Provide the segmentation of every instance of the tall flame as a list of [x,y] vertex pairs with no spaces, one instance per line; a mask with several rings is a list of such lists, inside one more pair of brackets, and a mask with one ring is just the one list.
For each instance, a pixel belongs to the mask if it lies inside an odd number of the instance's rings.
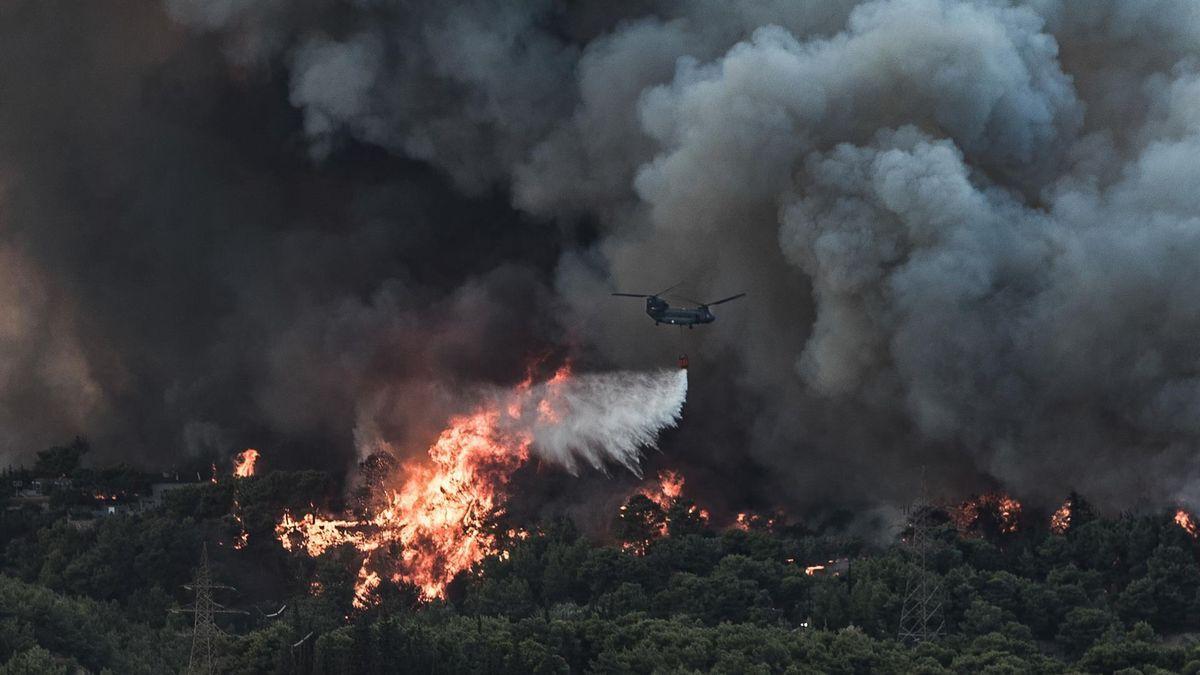
[[[249,535],[242,517],[238,487],[235,481],[233,492],[233,500],[231,514],[239,529],[233,540],[234,548],[240,550],[245,548],[249,541]],[[246,478],[254,475],[256,462],[261,454],[254,448],[248,448],[236,456],[234,462],[234,476],[240,478]],[[216,481],[214,468],[214,483]]]
[[407,480],[400,490],[392,493],[392,503],[383,513],[392,527],[398,528],[398,539],[402,547],[402,570],[396,578],[416,585],[427,600],[442,596],[447,583],[459,572],[468,568],[495,550],[495,535],[485,528],[485,519],[500,511],[503,496],[499,491],[507,483],[512,472],[528,459],[531,439],[527,434],[501,432],[497,425],[499,414],[494,411],[482,411],[454,420],[428,451],[432,465],[409,467]]
[[356,585],[354,606],[362,608],[372,603],[373,591],[382,582],[379,573],[372,568],[372,553],[380,549],[399,546],[400,554],[390,580],[414,584],[426,601],[442,597],[450,580],[496,550],[496,536],[486,526],[488,518],[502,511],[503,489],[513,471],[529,458],[529,435],[500,428],[500,413],[495,410],[483,410],[453,419],[428,450],[428,463],[410,463],[404,467],[405,480],[398,489],[388,490],[384,506],[368,519],[356,520],[323,518],[311,513],[297,519],[285,512],[275,530],[284,549],[300,548],[313,557],[336,545],[350,544],[364,554]]
[[1174,518],[1175,523],[1185,530],[1193,539],[1197,538],[1200,534],[1196,520],[1193,515],[1181,508],[1176,511]]
[[243,478],[250,477],[255,474],[256,464],[260,455],[259,451],[253,448],[248,448],[237,455],[235,459],[234,468],[234,473],[236,477]]

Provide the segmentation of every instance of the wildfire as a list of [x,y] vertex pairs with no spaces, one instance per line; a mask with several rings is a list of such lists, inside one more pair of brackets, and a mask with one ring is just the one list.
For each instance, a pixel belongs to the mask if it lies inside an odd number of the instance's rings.
[[[231,513],[240,530],[233,540],[233,547],[238,550],[244,549],[248,545],[249,535],[242,517],[237,483],[235,482],[233,489],[233,500]],[[246,478],[254,475],[256,463],[260,456],[259,450],[248,448],[235,456],[234,475],[239,478]],[[214,483],[215,481],[215,466],[214,468]]]
[[[620,507],[620,518],[641,524],[635,530],[641,530],[633,538],[622,543],[622,549],[636,555],[644,555],[648,549],[653,540],[668,536],[671,525],[671,510],[683,496],[684,478],[676,472],[669,470],[660,471],[655,482],[642,487],[634,494],[644,497],[659,509],[657,513],[640,510],[630,511],[628,503]],[[709,512],[691,503],[686,512],[689,517],[705,524],[709,519]]]
[[235,476],[241,478],[251,477],[255,474],[256,464],[260,455],[259,451],[253,448],[248,448],[237,455],[235,459],[234,472]]
[[1175,523],[1182,528],[1195,540],[1198,536],[1198,526],[1195,517],[1184,509],[1181,508],[1176,511],[1174,518]]
[[838,558],[825,561],[826,562],[805,566],[804,571],[806,576],[814,577],[821,576],[832,576],[837,577],[849,572],[850,561],[848,558]]
[[639,492],[664,510],[669,510],[682,495],[684,480],[682,476],[672,470],[666,470],[658,473],[658,481],[655,485],[641,488]]
[[538,402],[537,408],[539,421],[543,423],[556,424],[562,420],[561,407],[561,386],[570,376],[570,368],[564,365],[557,370],[555,374],[546,384],[546,396]]
[[777,518],[754,513],[743,512],[739,512],[736,516],[731,528],[743,531],[758,530],[770,530],[774,528]]
[[558,385],[572,376],[565,366],[541,389],[545,395],[533,405],[531,381],[522,382],[502,400],[452,419],[428,450],[428,460],[403,465],[398,488],[386,490],[374,513],[363,519],[331,519],[310,513],[297,518],[285,512],[275,530],[283,548],[317,556],[332,547],[348,543],[364,554],[356,581],[354,605],[361,609],[373,603],[374,593],[385,578],[414,585],[426,601],[443,597],[448,583],[458,574],[499,549],[498,537],[488,526],[491,518],[504,512],[505,488],[513,472],[528,459],[533,436],[525,426],[510,423],[533,411],[541,423],[553,423],[562,418]]
[[952,514],[953,519],[960,532],[966,532],[975,528],[980,524],[982,517],[988,514],[995,518],[996,527],[1001,533],[1008,534],[1014,533],[1018,530],[1022,507],[1021,503],[1007,494],[999,493],[989,493],[963,503]]
[[1050,529],[1055,534],[1064,534],[1070,529],[1073,503],[1071,498],[1067,498],[1063,503],[1052,515],[1050,521]]

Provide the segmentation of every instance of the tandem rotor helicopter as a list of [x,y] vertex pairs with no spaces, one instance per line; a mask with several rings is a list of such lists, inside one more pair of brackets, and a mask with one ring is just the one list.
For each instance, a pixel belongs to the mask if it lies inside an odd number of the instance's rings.
[[[613,296],[625,297],[646,298],[645,313],[654,320],[656,326],[660,324],[676,325],[680,327],[686,326],[691,330],[695,325],[713,323],[717,317],[710,311],[711,307],[745,297],[745,292],[714,301],[708,302],[687,301],[696,306],[690,307],[672,307],[663,297],[680,284],[676,285],[654,294],[612,293]],[[688,357],[683,353],[679,358],[679,367],[684,369],[688,368]]]

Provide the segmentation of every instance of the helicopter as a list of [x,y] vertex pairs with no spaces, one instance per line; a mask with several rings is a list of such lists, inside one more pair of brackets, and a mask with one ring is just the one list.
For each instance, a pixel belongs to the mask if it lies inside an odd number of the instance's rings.
[[668,302],[661,297],[674,288],[672,287],[654,294],[612,293],[612,296],[646,298],[646,314],[654,320],[656,325],[663,324],[686,326],[690,329],[699,324],[706,324],[714,322],[716,317],[708,308],[724,303],[738,299],[745,296],[745,292],[715,301],[704,303],[692,301],[696,307],[680,307],[672,308]]

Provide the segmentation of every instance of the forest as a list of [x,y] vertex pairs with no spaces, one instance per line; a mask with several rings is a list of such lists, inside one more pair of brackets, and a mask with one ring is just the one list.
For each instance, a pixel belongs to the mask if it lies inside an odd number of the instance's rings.
[[[0,538],[0,673],[184,673],[192,653],[191,584],[206,548],[219,605],[215,668],[226,673],[571,673],[928,673],[1200,673],[1200,568],[1197,543],[1171,509],[1107,515],[1073,494],[1069,522],[1007,524],[1000,513],[981,513],[965,528],[942,508],[928,508],[920,517],[929,528],[924,560],[915,554],[909,529],[886,541],[867,541],[769,518],[748,519],[741,527],[713,527],[683,498],[666,509],[638,494],[613,515],[608,537],[584,536],[569,519],[530,524],[521,537],[502,538],[502,549],[453,581],[440,601],[424,601],[415,588],[385,583],[366,607],[354,606],[355,550],[343,545],[312,558],[283,550],[273,531],[281,511],[340,502],[338,481],[325,473],[273,471],[245,478],[191,481],[167,492],[159,504],[96,514],[96,500],[123,503],[161,478],[124,467],[80,468],[85,442],[40,452],[35,467],[6,471]],[[933,591],[937,637],[914,645],[896,637],[907,588],[923,577]],[[41,474],[65,477],[40,503],[21,498],[21,489]]]

